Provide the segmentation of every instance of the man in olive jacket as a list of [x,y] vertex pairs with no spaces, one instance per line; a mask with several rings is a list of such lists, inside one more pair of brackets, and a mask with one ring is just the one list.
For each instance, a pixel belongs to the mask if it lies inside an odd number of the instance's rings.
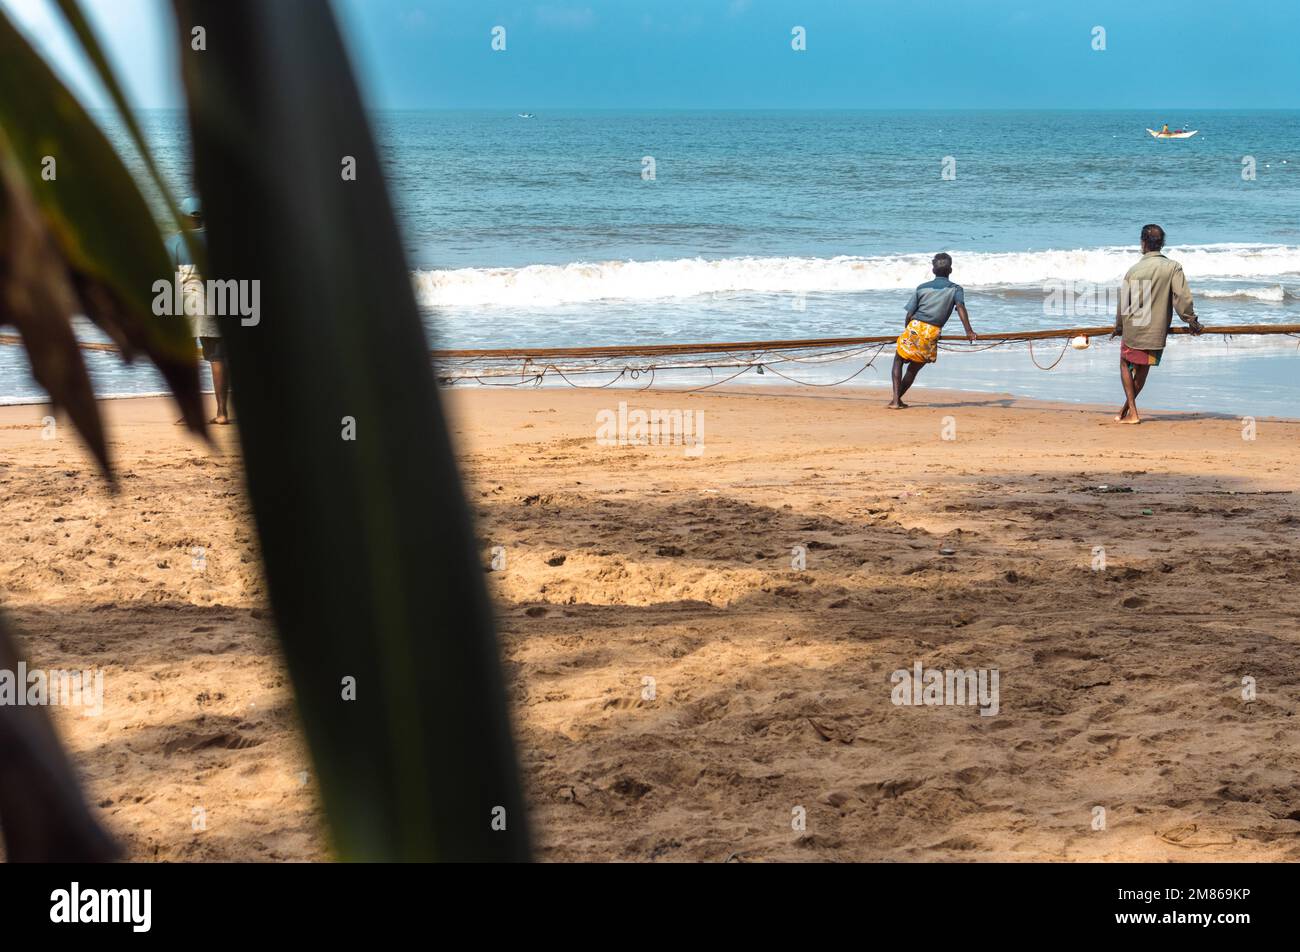
[[1121,374],[1126,401],[1115,421],[1124,424],[1141,423],[1135,399],[1143,388],[1150,368],[1160,363],[1174,312],[1189,325],[1192,334],[1200,334],[1202,329],[1194,309],[1192,296],[1181,265],[1163,255],[1165,232],[1159,225],[1149,224],[1143,227],[1140,238],[1143,258],[1126,273],[1120,289],[1114,336],[1122,335]]

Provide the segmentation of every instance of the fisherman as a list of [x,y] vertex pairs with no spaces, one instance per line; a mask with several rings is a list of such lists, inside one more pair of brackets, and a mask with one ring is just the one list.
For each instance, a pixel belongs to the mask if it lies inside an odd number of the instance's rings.
[[1188,325],[1193,335],[1200,335],[1202,327],[1194,311],[1193,300],[1181,265],[1163,255],[1165,232],[1160,225],[1148,224],[1141,229],[1140,239],[1143,258],[1126,273],[1119,292],[1114,336],[1122,336],[1121,359],[1121,375],[1126,401],[1114,421],[1124,424],[1137,424],[1141,422],[1136,403],[1151,368],[1160,363],[1174,312]]
[[907,302],[904,333],[898,337],[892,373],[893,397],[889,409],[903,409],[909,406],[901,401],[923,366],[936,361],[940,333],[955,308],[965,329],[968,341],[975,342],[978,338],[971,326],[965,305],[963,288],[949,280],[952,269],[952,257],[946,253],[939,253],[931,260],[934,279],[918,286]]
[[[215,315],[208,315],[201,306],[197,314],[192,315],[191,332],[199,341],[202,357],[210,366],[216,403],[216,415],[208,422],[223,426],[230,422],[228,411],[229,384],[224,343]],[[193,296],[199,302],[205,301],[206,297],[189,244],[182,233],[178,233],[169,240],[167,248],[173,267],[179,274],[182,287],[197,286]],[[199,199],[191,196],[181,203],[182,226],[193,241],[206,249],[207,244],[205,224]]]

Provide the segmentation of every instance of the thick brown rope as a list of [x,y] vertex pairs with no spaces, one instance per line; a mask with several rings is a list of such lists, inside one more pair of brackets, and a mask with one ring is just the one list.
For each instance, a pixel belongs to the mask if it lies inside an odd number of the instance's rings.
[[[435,359],[544,357],[550,360],[559,357],[644,356],[695,354],[727,352],[738,353],[771,350],[795,350],[858,346],[894,342],[898,335],[864,337],[677,344],[579,347],[436,350],[432,352]],[[1092,327],[1031,331],[979,333],[979,341],[1013,342],[1068,338],[1110,336],[1114,325]],[[1203,328],[1203,333],[1223,335],[1263,335],[1300,333],[1300,325],[1267,325],[1233,325]],[[1169,329],[1174,334],[1190,334],[1189,328],[1179,326]],[[947,336],[947,341],[965,340],[964,332]]]
[[[536,358],[548,362],[558,358],[645,357],[718,353],[751,353],[757,351],[781,351],[855,347],[893,342],[898,335],[863,337],[668,344],[573,347],[434,350],[430,353],[435,360],[475,358],[501,359]],[[978,340],[1001,343],[1082,337],[1103,337],[1112,334],[1113,326],[1029,331],[980,333]],[[1300,335],[1300,324],[1257,325],[1228,325],[1202,328],[1204,334],[1232,336],[1261,335]],[[115,352],[119,349],[113,344],[94,342],[78,342],[82,350]],[[0,335],[0,344],[21,345],[22,341],[18,335]],[[964,334],[959,333],[938,338],[944,342],[964,341]],[[1170,328],[1172,334],[1190,334],[1190,329],[1183,325]]]

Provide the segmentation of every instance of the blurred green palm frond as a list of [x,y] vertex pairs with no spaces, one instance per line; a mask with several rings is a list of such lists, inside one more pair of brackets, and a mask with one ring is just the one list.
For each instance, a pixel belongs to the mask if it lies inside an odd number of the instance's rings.
[[[195,353],[185,317],[155,317],[152,308],[155,281],[171,279],[172,269],[156,225],[129,172],[91,118],[0,11],[0,323],[17,327],[36,379],[57,407],[66,412],[111,481],[112,473],[99,409],[72,323],[73,316],[84,313],[112,338],[127,359],[143,351],[162,372],[193,431],[204,432]],[[7,858],[12,861],[106,861],[121,854],[84,803],[75,774],[43,706],[0,706],[0,826]],[[22,657],[16,639],[0,617],[0,667],[11,671]]]
[[[204,200],[210,244],[205,279],[257,283],[261,302],[258,321],[223,324],[247,482],[276,622],[337,853],[344,860],[521,860],[529,857],[528,831],[493,620],[474,533],[381,165],[332,11],[325,0],[173,0],[194,144],[195,176]],[[174,277],[156,222],[130,173],[92,119],[0,11],[0,323],[18,327],[37,380],[71,419],[111,477],[102,423],[70,319],[84,312],[128,354],[143,353],[161,370],[192,429],[204,430],[194,347],[186,317],[153,315],[154,284]],[[0,706],[0,823],[13,858],[109,858],[114,850],[82,805],[73,774],[40,708],[19,718]],[[176,207],[76,0],[56,0],[117,107],[175,218]],[[205,51],[192,53],[188,39],[199,24],[209,40]],[[18,653],[0,625],[0,660]],[[362,171],[352,180],[339,175],[345,156]]]
[[142,352],[159,368],[192,431],[205,432],[194,345],[186,317],[153,314],[154,282],[172,279],[173,270],[156,223],[130,172],[89,115],[2,12],[0,14],[0,224],[0,323],[16,326],[26,345],[34,376],[58,407],[66,411],[107,474],[111,472],[99,411],[69,320],[78,312],[88,317],[116,343],[127,360]]
[[179,229],[202,273],[206,265],[206,252],[203,243],[193,241],[189,232],[181,228],[181,213],[171,189],[159,170],[134,114],[127,101],[122,87],[77,0],[55,0],[81,45],[113,103],[151,177],[167,206],[172,220],[172,226]]
[[[343,860],[523,860],[530,852],[494,626],[481,563],[378,150],[330,6],[322,0],[175,0],[198,183],[206,208],[211,280],[260,281],[261,321],[252,327],[232,320],[225,335],[246,472],[276,620],[338,854]],[[202,26],[207,49],[193,51],[189,38]],[[350,156],[359,171],[354,180],[340,173]],[[355,697],[343,697],[344,684],[355,684]]]

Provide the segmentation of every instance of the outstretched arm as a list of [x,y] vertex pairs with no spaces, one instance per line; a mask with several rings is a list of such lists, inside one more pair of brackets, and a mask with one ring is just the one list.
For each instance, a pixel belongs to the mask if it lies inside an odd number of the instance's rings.
[[956,305],[957,312],[966,332],[968,341],[973,343],[978,340],[978,335],[973,331],[964,302],[958,302]]

